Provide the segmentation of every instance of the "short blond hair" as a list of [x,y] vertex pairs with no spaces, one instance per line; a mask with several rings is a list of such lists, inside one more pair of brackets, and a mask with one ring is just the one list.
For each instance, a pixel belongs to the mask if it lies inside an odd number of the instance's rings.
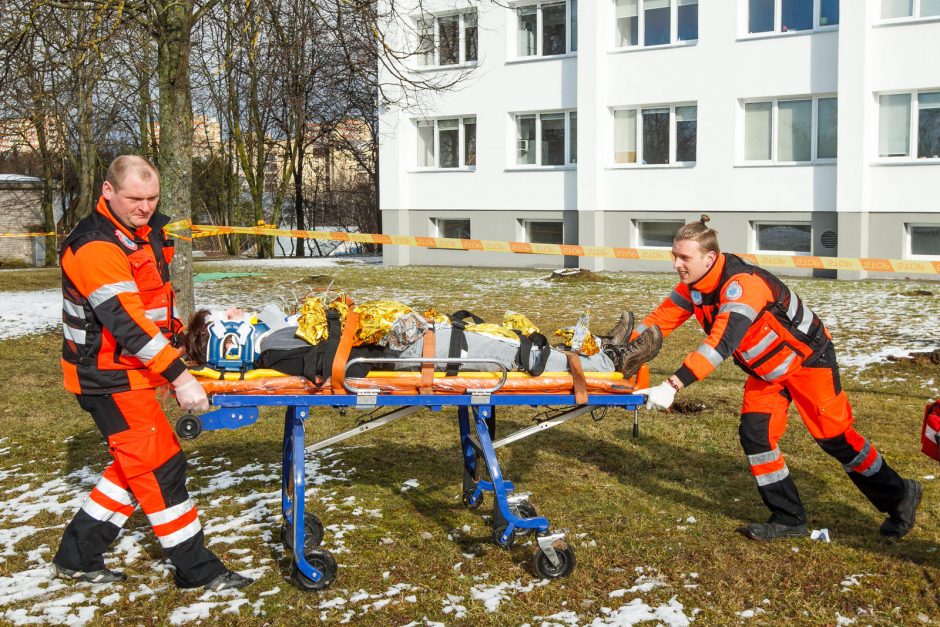
[[149,160],[144,157],[136,155],[123,155],[114,159],[109,166],[106,174],[105,179],[116,190],[120,189],[128,174],[132,172],[145,181],[155,177],[159,178],[159,171]]
[[720,253],[720,249],[717,236],[717,231],[705,225],[710,219],[708,215],[702,214],[700,220],[686,224],[678,230],[672,242],[687,241],[697,241],[704,252],[711,252]]

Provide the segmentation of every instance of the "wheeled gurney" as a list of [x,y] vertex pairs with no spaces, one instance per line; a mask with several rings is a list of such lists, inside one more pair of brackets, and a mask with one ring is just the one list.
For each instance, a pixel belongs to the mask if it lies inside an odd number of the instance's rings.
[[[567,576],[575,565],[574,550],[566,541],[564,531],[551,532],[548,519],[539,515],[528,501],[515,495],[515,485],[503,477],[495,450],[585,414],[617,407],[634,411],[634,436],[637,432],[637,410],[646,400],[632,390],[648,386],[648,369],[644,365],[637,376],[626,381],[616,373],[585,373],[573,378],[569,373],[547,373],[541,377],[509,373],[500,365],[500,372],[465,373],[456,377],[428,377],[426,373],[377,372],[366,378],[351,379],[344,377],[350,366],[361,360],[349,360],[335,382],[317,386],[299,377],[282,377],[227,380],[200,378],[216,409],[200,416],[186,415],[176,423],[179,437],[190,439],[205,431],[240,428],[257,422],[261,406],[285,407],[282,473],[282,541],[293,555],[292,579],[303,590],[323,590],[336,578],[337,565],[330,552],[319,547],[324,535],[321,520],[305,509],[305,452],[319,450],[393,422],[426,408],[439,412],[446,406],[456,406],[464,468],[462,494],[464,504],[473,510],[481,506],[485,492],[494,494],[493,541],[506,549],[512,546],[516,535],[536,534],[537,547],[533,559],[534,571],[545,579]],[[351,408],[386,412],[344,432],[306,447],[304,424],[315,408]],[[496,409],[500,406],[558,407],[557,413],[494,442]],[[467,362],[479,360],[423,358],[406,360],[368,359],[374,365],[408,362],[415,364]]]

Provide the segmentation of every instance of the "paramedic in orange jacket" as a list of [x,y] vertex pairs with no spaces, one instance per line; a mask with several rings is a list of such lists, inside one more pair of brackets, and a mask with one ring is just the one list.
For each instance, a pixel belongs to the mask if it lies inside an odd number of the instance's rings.
[[174,343],[182,327],[174,308],[175,294],[168,275],[173,248],[163,229],[169,218],[155,211],[159,198],[159,176],[153,165],[139,156],[121,156],[110,165],[95,212],[81,221],[64,241],[61,253],[63,292],[63,348],[61,361],[66,389],[76,394],[80,406],[91,415],[98,429],[107,440],[113,460],[66,529],[52,565],[56,576],[100,583],[126,580],[125,573],[107,569],[102,557],[138,504],[146,515],[167,557],[175,567],[175,582],[181,588],[204,587],[211,590],[243,587],[253,581],[229,570],[205,545],[198,514],[185,486],[186,459],[155,394],[155,387],[170,383],[183,410],[209,409],[204,389],[187,370]]
[[656,325],[664,338],[693,315],[708,335],[697,349],[687,356],[678,370],[658,386],[636,392],[648,396],[647,409],[668,409],[678,390],[706,377],[729,356],[749,375],[745,384],[739,435],[759,492],[771,515],[767,523],[752,523],[741,529],[743,535],[758,540],[807,535],[807,515],[777,444],[786,427],[788,406],[793,402],[808,429],[823,450],[840,462],[853,482],[878,510],[889,515],[880,528],[881,535],[897,540],[912,529],[922,489],[918,481],[900,478],[868,440],[854,430],[851,406],[841,386],[836,358],[830,335],[817,315],[772,273],[719,250],[716,232],[706,226],[707,215],[683,227],[675,235],[672,251],[680,284],[637,328],[637,332]]

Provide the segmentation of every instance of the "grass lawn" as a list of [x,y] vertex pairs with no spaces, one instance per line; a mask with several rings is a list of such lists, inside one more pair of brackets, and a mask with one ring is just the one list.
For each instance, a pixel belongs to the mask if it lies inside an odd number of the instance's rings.
[[[100,588],[49,581],[40,569],[51,560],[64,527],[110,457],[92,422],[60,384],[58,332],[50,331],[0,342],[0,522],[0,621],[174,624],[182,622],[309,625],[318,621],[384,625],[443,623],[472,625],[632,624],[644,616],[664,624],[724,624],[892,625],[940,622],[940,503],[936,464],[919,453],[919,428],[925,402],[938,394],[938,366],[890,360],[844,369],[842,379],[854,408],[858,428],[902,475],[921,479],[925,491],[915,531],[896,545],[882,541],[877,532],[882,517],[851,484],[840,465],[818,449],[794,411],[781,447],[809,512],[811,529],[829,529],[831,544],[801,539],[764,544],[746,540],[734,530],[747,522],[767,518],[738,443],[737,425],[744,375],[727,362],[706,381],[678,394],[684,412],[640,413],[640,438],[631,438],[632,414],[613,410],[600,422],[585,416],[499,450],[503,472],[557,528],[567,528],[579,562],[569,579],[539,582],[528,564],[535,544],[523,537],[508,552],[490,543],[491,498],[477,511],[467,511],[460,501],[461,462],[454,411],[422,412],[307,459],[312,481],[306,504],[328,526],[324,543],[340,564],[337,581],[323,593],[303,593],[288,582],[290,565],[278,538],[282,414],[266,410],[257,425],[235,431],[206,433],[183,446],[191,462],[188,479],[212,548],[232,567],[260,577],[245,593],[209,594],[176,591],[143,515],[132,516],[109,564],[128,570],[129,582]],[[672,275],[603,273],[588,281],[545,281],[545,271],[343,265],[309,268],[199,263],[199,272],[261,272],[261,276],[227,278],[197,285],[197,304],[260,306],[292,300],[313,288],[333,284],[359,300],[394,299],[447,312],[465,308],[497,323],[507,309],[520,311],[548,333],[590,310],[594,333],[606,331],[625,308],[643,316],[673,287]],[[850,364],[894,346],[935,348],[940,287],[930,282],[839,282],[802,279],[787,281],[825,319]],[[654,384],[672,372],[703,335],[690,323],[673,335],[651,365]],[[59,285],[55,270],[0,272],[0,291],[45,290]],[[362,414],[316,413],[306,426],[308,443],[352,427]],[[499,410],[499,435],[530,425],[535,409]]]

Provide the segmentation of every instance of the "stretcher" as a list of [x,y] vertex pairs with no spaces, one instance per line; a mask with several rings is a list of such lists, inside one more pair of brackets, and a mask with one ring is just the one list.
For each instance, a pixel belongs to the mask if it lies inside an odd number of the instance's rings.
[[[516,536],[537,535],[532,567],[539,576],[550,579],[567,576],[575,566],[575,554],[563,531],[553,531],[546,517],[539,515],[528,500],[516,494],[515,485],[503,476],[495,450],[585,414],[597,414],[617,407],[633,412],[633,434],[638,435],[637,411],[646,398],[632,393],[635,388],[648,387],[649,374],[645,364],[633,379],[625,380],[617,373],[547,373],[537,377],[508,371],[464,373],[452,378],[428,373],[372,372],[365,378],[345,378],[348,368],[363,360],[375,366],[413,364],[426,368],[428,364],[453,363],[453,358],[350,360],[332,379],[318,385],[300,377],[274,376],[226,377],[218,373],[196,372],[216,409],[200,416],[188,415],[177,420],[176,431],[184,439],[196,438],[202,431],[242,428],[258,421],[260,407],[284,407],[281,540],[292,556],[291,578],[302,590],[325,590],[335,579],[338,567],[330,552],[320,547],[325,532],[318,517],[305,509],[305,453],[317,451],[409,416],[425,408],[439,412],[445,407],[456,407],[463,464],[462,500],[470,510],[481,507],[485,493],[493,493],[492,541],[504,548],[512,547]],[[386,413],[371,417],[354,428],[306,446],[304,424],[317,408],[352,409]],[[495,440],[496,407],[555,407],[552,414],[541,416],[534,425]],[[462,364],[490,360],[460,360]]]

